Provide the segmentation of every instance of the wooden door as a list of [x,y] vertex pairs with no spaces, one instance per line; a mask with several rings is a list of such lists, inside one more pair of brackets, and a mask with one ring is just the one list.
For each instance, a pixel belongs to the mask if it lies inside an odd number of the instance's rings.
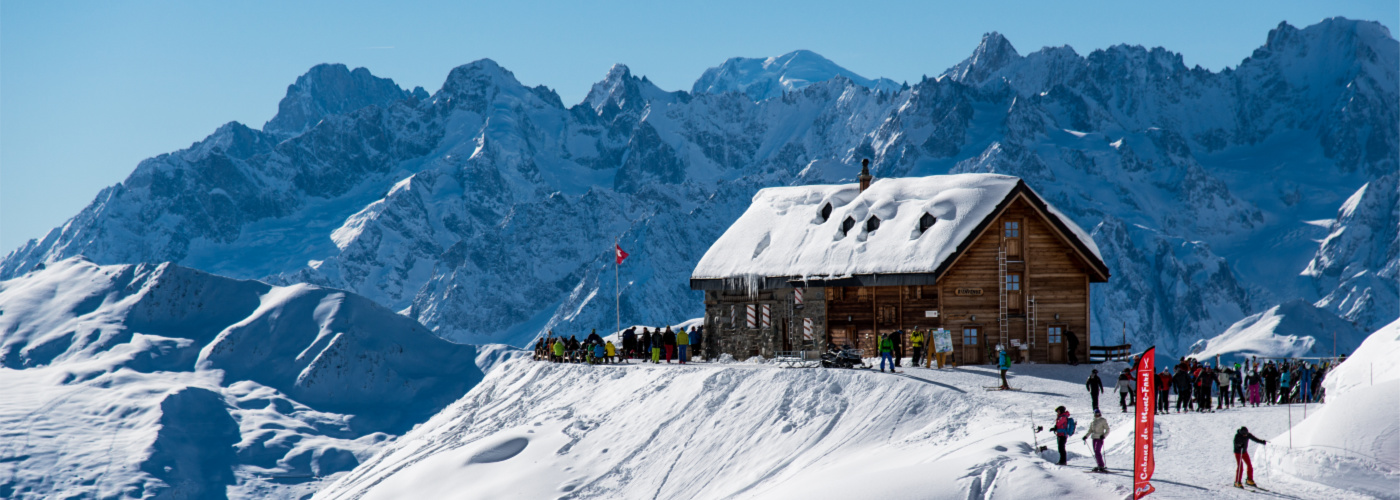
[[1022,233],[1023,229],[1023,225],[1020,219],[1005,219],[1003,222],[1003,243],[1006,249],[1007,261],[1023,261],[1022,245],[1023,237]]
[[1064,363],[1066,359],[1065,354],[1065,345],[1063,339],[1063,334],[1065,329],[1065,325],[1050,325],[1047,330],[1048,362],[1053,363]]
[[973,364],[979,364],[983,363],[982,346],[983,339],[980,325],[965,325],[962,331],[962,343],[959,348],[958,359],[959,363],[964,365]]

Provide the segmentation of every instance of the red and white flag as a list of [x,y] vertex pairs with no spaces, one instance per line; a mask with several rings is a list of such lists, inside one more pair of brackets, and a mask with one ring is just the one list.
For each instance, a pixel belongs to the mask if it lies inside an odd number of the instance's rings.
[[1146,350],[1138,361],[1135,373],[1137,384],[1136,398],[1135,438],[1133,500],[1140,499],[1156,490],[1150,483],[1155,467],[1155,461],[1153,448],[1155,401],[1155,346]]
[[629,255],[628,253],[621,249],[619,245],[615,244],[616,263],[620,265]]

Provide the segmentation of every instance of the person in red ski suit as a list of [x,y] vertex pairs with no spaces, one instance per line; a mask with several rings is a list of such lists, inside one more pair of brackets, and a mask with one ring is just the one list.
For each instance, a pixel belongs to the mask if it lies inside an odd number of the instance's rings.
[[1247,480],[1246,484],[1250,486],[1257,486],[1252,478],[1252,464],[1247,449],[1248,441],[1252,440],[1262,444],[1267,444],[1267,442],[1251,434],[1245,426],[1238,429],[1233,441],[1234,454],[1237,462],[1237,467],[1234,486],[1238,488],[1243,488],[1240,481],[1242,472],[1247,471]]

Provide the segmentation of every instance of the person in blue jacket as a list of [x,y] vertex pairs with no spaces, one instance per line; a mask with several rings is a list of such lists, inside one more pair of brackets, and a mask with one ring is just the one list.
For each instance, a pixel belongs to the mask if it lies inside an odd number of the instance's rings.
[[705,356],[702,350],[702,337],[701,328],[697,326],[693,326],[691,329],[690,338],[689,338],[691,347],[690,350],[690,355],[694,357],[698,357],[701,361],[705,361]]
[[590,361],[591,363],[596,364],[601,363],[606,357],[606,350],[604,344],[600,343],[595,343],[592,347],[594,356]]
[[1007,371],[1009,370],[1011,363],[1010,357],[1002,345],[998,343],[997,347],[998,357],[998,366],[1000,371],[1001,381],[1000,389],[1006,390],[1010,388],[1006,378]]

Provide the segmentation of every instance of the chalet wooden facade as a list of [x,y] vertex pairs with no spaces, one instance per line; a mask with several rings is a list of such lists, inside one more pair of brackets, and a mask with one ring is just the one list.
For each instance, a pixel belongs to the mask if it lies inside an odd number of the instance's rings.
[[[1003,344],[1036,363],[1066,363],[1067,335],[1077,335],[1079,360],[1088,359],[1090,284],[1108,281],[1110,274],[1094,243],[1078,226],[1043,200],[1019,178],[989,174],[964,174],[957,176],[882,180],[866,190],[867,178],[860,185],[772,188],[780,191],[759,194],[746,214],[711,249],[692,275],[691,288],[705,291],[705,327],[714,349],[741,359],[790,350],[822,350],[828,345],[851,344],[874,354],[880,333],[943,328],[953,332],[954,362],[962,364],[992,363],[994,345]],[[799,236],[774,225],[807,223]],[[794,212],[819,214],[811,220],[787,215]]]

